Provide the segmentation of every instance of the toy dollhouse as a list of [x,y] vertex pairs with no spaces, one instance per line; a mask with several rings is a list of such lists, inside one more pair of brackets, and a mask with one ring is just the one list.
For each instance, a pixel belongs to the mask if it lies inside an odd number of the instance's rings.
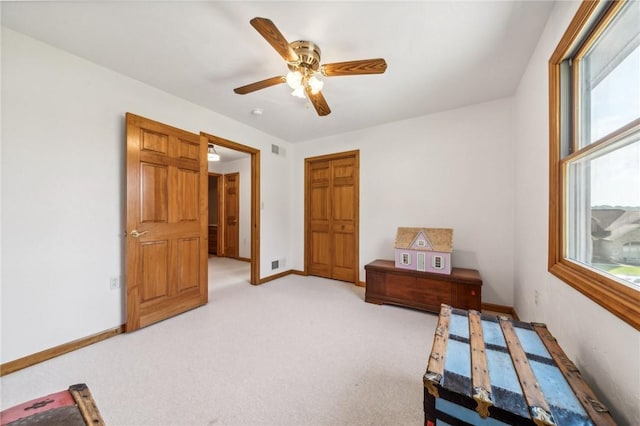
[[453,250],[453,230],[448,228],[422,228],[398,227],[395,243],[395,266],[397,268],[443,274],[451,274],[451,254]]

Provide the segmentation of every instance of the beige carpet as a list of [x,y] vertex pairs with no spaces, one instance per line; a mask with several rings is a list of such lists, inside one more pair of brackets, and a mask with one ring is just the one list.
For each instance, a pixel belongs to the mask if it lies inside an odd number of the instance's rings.
[[288,276],[257,287],[248,284],[249,264],[228,259],[210,258],[210,304],[131,334],[121,335],[1,378],[3,408],[64,388],[69,383],[88,383],[107,425],[423,425],[422,381],[437,319],[436,315],[397,307],[372,305],[364,302],[364,289],[346,283],[313,277]]

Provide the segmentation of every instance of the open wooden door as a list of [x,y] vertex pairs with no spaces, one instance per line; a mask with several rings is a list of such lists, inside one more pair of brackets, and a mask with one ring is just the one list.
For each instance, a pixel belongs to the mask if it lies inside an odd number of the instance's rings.
[[127,124],[127,159],[126,178],[127,182],[126,243],[126,331],[129,332],[181,313],[207,303],[208,295],[207,236],[207,142],[197,135],[128,113],[126,118]]

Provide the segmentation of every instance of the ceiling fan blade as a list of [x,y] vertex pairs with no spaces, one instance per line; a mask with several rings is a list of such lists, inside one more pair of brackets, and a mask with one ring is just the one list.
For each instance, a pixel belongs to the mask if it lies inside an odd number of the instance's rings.
[[316,110],[319,116],[325,116],[331,113],[331,111],[321,91],[316,94],[312,94],[311,89],[308,85],[305,89],[307,96]]
[[272,21],[266,18],[256,17],[249,22],[282,57],[286,62],[299,62],[299,57],[290,46],[288,42]]
[[256,82],[243,86],[234,89],[234,92],[238,94],[245,94],[279,84],[284,83],[286,79],[282,76],[278,76]]
[[372,59],[332,63],[321,65],[321,71],[324,76],[341,76],[367,74],[380,74],[385,72],[387,67],[386,61],[381,58]]

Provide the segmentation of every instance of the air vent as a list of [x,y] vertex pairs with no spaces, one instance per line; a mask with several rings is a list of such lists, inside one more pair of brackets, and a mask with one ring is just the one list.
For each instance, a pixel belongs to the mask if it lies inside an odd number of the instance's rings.
[[273,153],[277,155],[279,154],[280,150],[279,146],[272,144],[272,149],[271,147],[272,153]]
[[274,270],[279,268],[279,260],[275,260],[271,262],[271,269]]

